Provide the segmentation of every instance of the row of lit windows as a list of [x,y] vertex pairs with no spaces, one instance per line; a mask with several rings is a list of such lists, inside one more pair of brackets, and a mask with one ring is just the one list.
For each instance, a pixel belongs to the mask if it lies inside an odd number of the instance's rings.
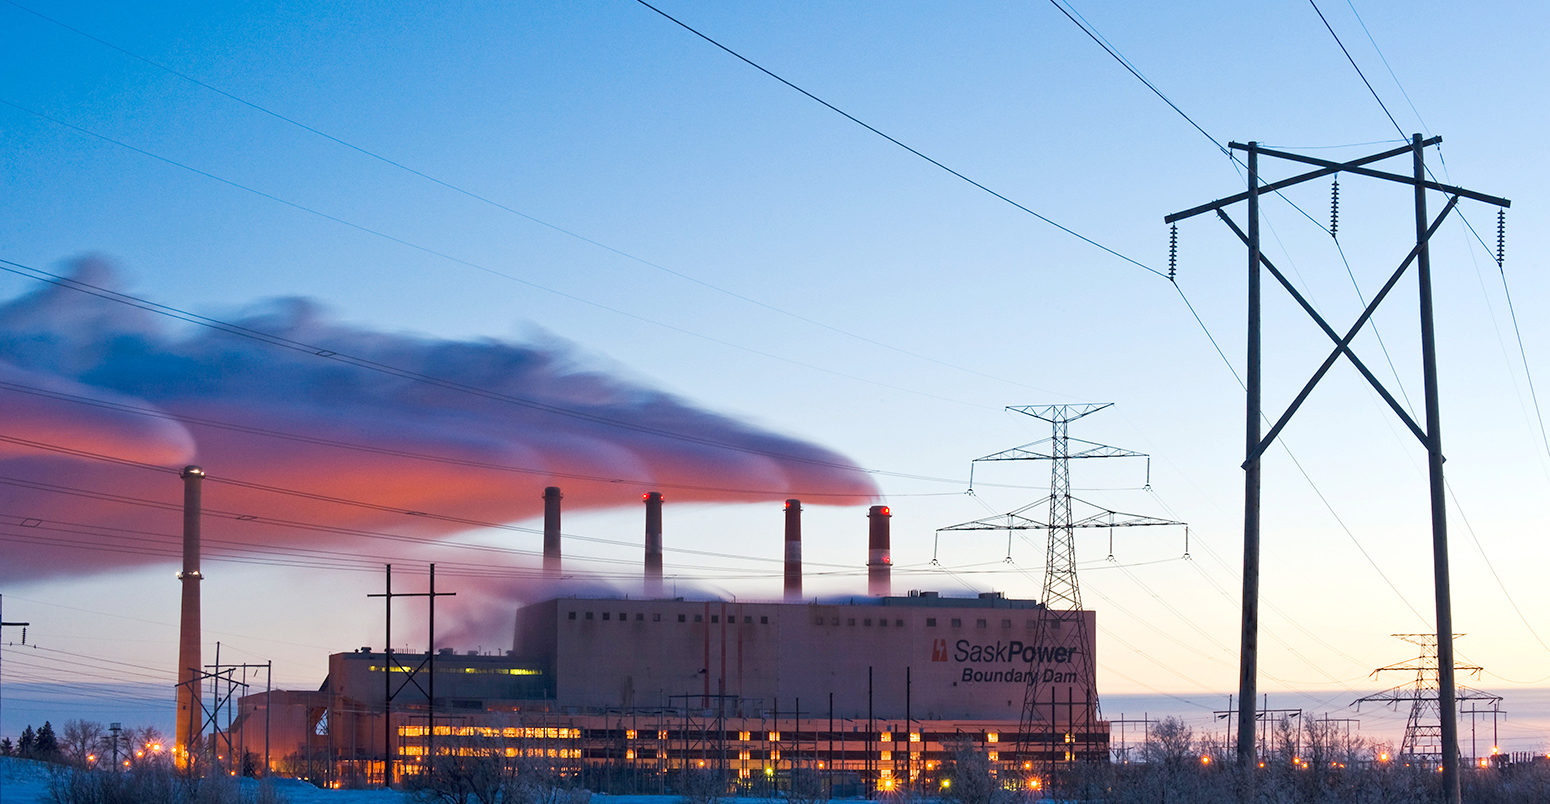
[[[452,673],[486,675],[536,676],[542,674],[541,670],[530,668],[492,667],[463,667],[436,667],[436,673]],[[386,668],[389,673],[415,673],[419,668],[413,668],[401,665]],[[374,665],[370,665],[367,672],[381,672],[383,667]]]
[[[629,616],[627,612],[617,612],[617,620],[621,622],[629,622]],[[585,620],[594,620],[597,613],[591,611],[581,612]],[[704,622],[705,614],[695,614],[691,617],[693,622],[698,623]],[[601,615],[601,620],[606,621],[613,619],[613,612],[603,611]],[[719,624],[721,620],[720,614],[713,614],[709,616],[711,624]],[[684,623],[690,621],[687,614],[677,614],[677,622]],[[658,612],[651,615],[651,622],[662,622],[662,614]],[[635,622],[645,622],[645,613],[637,612],[634,618]],[[567,620],[578,620],[578,611],[568,611]],[[743,624],[753,624],[754,618],[750,615],[744,615],[742,620]],[[737,623],[737,615],[729,615],[726,620],[730,624]],[[759,616],[759,624],[769,624],[769,616]]]
[[[578,739],[581,735],[580,729],[564,727],[517,727],[435,726],[434,736],[450,736],[496,738],[557,739]],[[426,737],[430,730],[427,726],[406,725],[399,727],[398,733],[403,737]]]
[[[581,759],[581,749],[527,749],[507,748],[501,752],[505,757],[512,758],[522,757],[560,759]],[[471,747],[437,747],[436,755],[475,756],[490,756],[490,749]],[[409,757],[420,757],[426,754],[426,747],[415,745],[400,746],[399,754]]]

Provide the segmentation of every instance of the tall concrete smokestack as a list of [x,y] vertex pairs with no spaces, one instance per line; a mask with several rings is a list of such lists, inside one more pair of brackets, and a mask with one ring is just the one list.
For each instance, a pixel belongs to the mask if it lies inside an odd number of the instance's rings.
[[646,506],[644,571],[646,595],[660,597],[663,589],[662,520],[662,509],[663,497],[660,492],[650,492],[642,496]]
[[795,602],[802,599],[801,534],[801,508],[800,501],[796,499],[788,499],[785,504],[785,527],[784,550],[785,557],[784,586],[784,597],[789,602]]
[[179,767],[187,768],[196,761],[201,739],[203,717],[199,706],[201,659],[200,551],[201,482],[205,473],[200,467],[189,465],[180,472],[184,483],[183,541],[183,569],[178,575],[181,586],[181,614],[176,699],[177,708],[174,741],[174,760]]
[[890,523],[891,513],[889,507],[879,505],[869,508],[868,593],[873,596],[888,596],[891,592],[891,548]]
[[562,496],[560,488],[551,486],[545,488],[543,496],[544,506],[543,572],[546,578],[558,578],[561,573],[561,502]]

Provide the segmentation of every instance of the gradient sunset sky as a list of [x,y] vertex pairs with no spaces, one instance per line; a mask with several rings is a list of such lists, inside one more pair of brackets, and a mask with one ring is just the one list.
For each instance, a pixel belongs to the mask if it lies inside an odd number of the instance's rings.
[[[1539,408],[1550,405],[1550,280],[1546,280],[1544,3],[1226,3],[654,3],[660,10],[936,162],[937,166],[732,56],[639,2],[384,5],[361,3],[0,3],[0,525],[5,619],[31,621],[27,647],[5,646],[4,734],[51,716],[114,716],[13,687],[35,681],[166,683],[169,714],[177,624],[176,468],[198,462],[210,475],[205,504],[231,517],[206,521],[205,640],[238,661],[274,661],[277,686],[316,687],[328,653],[382,644],[382,563],[415,589],[430,561],[450,591],[442,645],[505,651],[512,607],[542,593],[636,593],[643,490],[665,491],[666,569],[680,595],[778,597],[782,499],[803,497],[809,595],[864,594],[866,505],[892,506],[894,588],[1037,597],[1044,554],[1037,535],[941,534],[938,528],[1014,509],[1047,494],[1047,464],[980,464],[969,487],[970,459],[1048,436],[1045,423],[1002,410],[1007,405],[1113,401],[1070,434],[1153,456],[1075,465],[1077,496],[1107,508],[1189,522],[1189,538],[1172,527],[1115,531],[1088,533],[1079,545],[1085,604],[1098,611],[1100,690],[1169,698],[1203,725],[1236,686],[1243,448],[1244,248],[1213,216],[1181,223],[1174,285],[1163,215],[1241,191],[1245,176],[1221,149],[1232,139],[1337,160],[1397,147],[1414,132],[1445,137],[1427,156],[1439,180],[1512,199],[1498,269],[1496,208],[1465,200],[1432,245],[1456,624],[1461,658],[1486,670],[1464,682],[1508,698],[1550,683],[1549,553],[1541,504],[1550,485],[1550,449]],[[1339,363],[1265,459],[1261,689],[1317,692],[1331,710],[1403,679],[1367,675],[1414,653],[1392,635],[1433,629],[1425,452],[1352,368]],[[1409,188],[1342,174],[1337,238],[1330,237],[1331,182],[1316,180],[1264,203],[1266,254],[1343,330],[1414,244]],[[1266,412],[1274,419],[1328,352],[1328,342],[1284,293],[1266,286]],[[1412,273],[1355,348],[1411,411],[1422,405]],[[565,488],[568,583],[542,588],[531,579],[542,488]],[[405,603],[394,647],[424,649],[425,636]],[[1539,750],[1550,736],[1522,726],[1504,746]],[[1176,111],[1094,41],[1082,24],[1174,104]],[[1301,170],[1265,159],[1270,180]]]

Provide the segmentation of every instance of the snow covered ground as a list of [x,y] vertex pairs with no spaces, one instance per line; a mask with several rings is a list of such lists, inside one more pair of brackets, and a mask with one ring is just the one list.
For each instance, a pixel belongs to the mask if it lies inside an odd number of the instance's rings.
[[[51,767],[46,764],[0,756],[0,804],[35,804],[48,801],[48,782]],[[323,790],[299,780],[276,780],[276,789],[293,804],[410,804],[414,798],[402,792],[377,790]],[[591,804],[678,804],[682,798],[677,796],[611,796],[593,794]],[[727,799],[728,804],[771,804],[769,799]],[[257,787],[253,780],[241,780],[242,785]]]

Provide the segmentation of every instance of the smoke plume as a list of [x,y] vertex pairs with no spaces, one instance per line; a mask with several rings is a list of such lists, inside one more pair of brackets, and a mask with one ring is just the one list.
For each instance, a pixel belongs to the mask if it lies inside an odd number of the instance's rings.
[[[495,341],[450,341],[373,331],[334,323],[307,299],[266,302],[232,321],[242,334],[189,324],[62,285],[47,284],[0,306],[0,506],[0,540],[7,543],[0,579],[70,576],[152,563],[173,563],[178,552],[181,490],[176,470],[191,462],[205,468],[206,560],[228,556],[315,567],[401,553],[406,538],[423,547],[486,523],[512,523],[541,514],[543,486],[563,486],[566,510],[639,505],[641,491],[660,488],[671,501],[776,501],[791,496],[837,504],[863,503],[878,493],[869,476],[832,451],[742,423],[631,381],[583,368],[567,347]],[[120,289],[112,271],[98,260],[76,263],[73,280],[97,288]],[[521,577],[521,560],[503,553],[488,560],[491,587],[513,588],[494,579],[507,564]],[[536,534],[508,533],[510,546],[538,551],[542,541]]]

